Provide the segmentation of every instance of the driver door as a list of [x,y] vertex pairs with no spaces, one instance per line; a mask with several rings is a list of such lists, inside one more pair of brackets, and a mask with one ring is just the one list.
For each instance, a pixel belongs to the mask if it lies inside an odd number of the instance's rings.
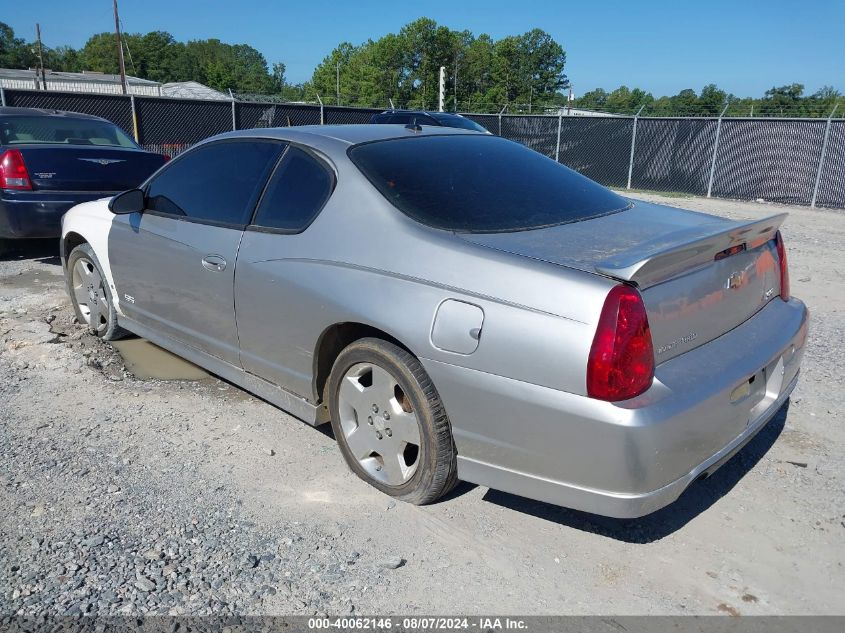
[[268,175],[284,147],[283,143],[253,139],[232,139],[202,145],[180,156],[152,178],[145,188],[145,212],[115,217],[109,236],[109,259],[122,312],[129,319],[162,335],[236,365],[240,366],[234,303],[234,269],[240,241]]

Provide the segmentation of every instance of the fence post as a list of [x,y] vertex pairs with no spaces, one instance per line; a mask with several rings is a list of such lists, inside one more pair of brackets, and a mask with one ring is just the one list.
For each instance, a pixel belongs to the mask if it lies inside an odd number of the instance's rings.
[[320,105],[320,125],[324,125],[324,107],[323,102],[319,94],[320,93],[315,93],[317,97],[318,101]]
[[505,104],[502,109],[498,114],[498,134],[501,138],[502,132],[502,117],[503,113],[507,108],[507,104]]
[[229,92],[231,103],[232,128],[233,132],[237,130],[236,107],[236,101],[232,91],[230,87]]
[[629,161],[629,166],[627,182],[627,190],[631,189],[633,167],[637,130],[638,118],[645,106],[643,104],[634,116],[632,133],[632,137]]
[[0,106],[6,107],[5,91],[3,87],[0,87]]
[[837,109],[839,104],[836,103],[827,120],[822,146],[820,159],[815,181],[810,208],[815,208],[816,204],[818,190],[825,161],[829,138],[832,121],[833,116]]
[[559,111],[558,120],[557,135],[557,139],[555,157],[556,162],[559,162],[559,156],[561,140],[562,123],[563,111],[562,107]]
[[719,116],[717,124],[717,128],[713,152],[709,174],[708,185],[706,197],[709,198],[711,197],[713,182],[714,182],[715,168],[717,153],[720,141],[722,121],[725,113],[729,105],[727,102]]

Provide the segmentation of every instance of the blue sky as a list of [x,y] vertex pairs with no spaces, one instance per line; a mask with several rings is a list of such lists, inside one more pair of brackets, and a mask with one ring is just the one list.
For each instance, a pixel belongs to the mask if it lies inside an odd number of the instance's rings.
[[[262,52],[270,64],[278,60],[287,64],[289,80],[297,82],[309,79],[312,69],[342,40],[358,43],[396,31],[406,23],[424,15],[454,29],[490,34],[495,38],[539,27],[551,33],[567,50],[566,72],[577,95],[597,87],[614,88],[622,84],[644,88],[657,96],[690,87],[697,90],[710,81],[739,96],[760,96],[770,86],[796,82],[805,84],[808,94],[827,84],[845,92],[845,59],[842,30],[845,25],[845,0],[752,0],[692,2],[659,0],[617,1],[510,0],[460,1],[355,0],[350,2],[317,0],[274,1],[270,0],[120,0],[121,19],[127,32],[170,31],[178,40],[216,38],[232,43],[248,43]],[[21,37],[34,38],[35,21],[40,21],[45,44],[81,46],[91,33],[113,29],[111,0],[41,0],[37,2],[4,2],[0,20],[9,23]]]

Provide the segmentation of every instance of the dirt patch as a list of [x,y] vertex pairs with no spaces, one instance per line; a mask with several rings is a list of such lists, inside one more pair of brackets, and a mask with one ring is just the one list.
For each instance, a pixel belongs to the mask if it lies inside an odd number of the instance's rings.
[[112,342],[111,346],[118,351],[124,360],[127,370],[140,379],[179,380],[199,380],[211,377],[203,369],[141,338],[129,338]]

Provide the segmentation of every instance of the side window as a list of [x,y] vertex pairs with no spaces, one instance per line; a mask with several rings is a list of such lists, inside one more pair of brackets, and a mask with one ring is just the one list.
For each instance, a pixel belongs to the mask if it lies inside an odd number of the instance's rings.
[[261,186],[284,147],[281,143],[248,141],[233,141],[210,144],[192,151],[177,159],[152,181],[147,190],[147,209],[212,224],[243,225],[247,224]]
[[334,176],[326,166],[306,152],[295,147],[290,147],[269,182],[259,207],[253,225],[290,232],[298,232],[304,230],[316,216],[332,193],[334,182]]

